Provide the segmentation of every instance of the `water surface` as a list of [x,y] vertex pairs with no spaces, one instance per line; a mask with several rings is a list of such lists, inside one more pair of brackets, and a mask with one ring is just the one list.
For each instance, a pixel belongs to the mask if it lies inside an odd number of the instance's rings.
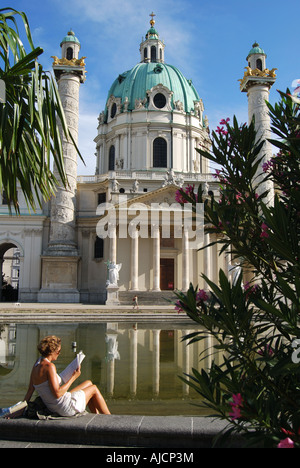
[[89,379],[98,386],[106,399],[111,412],[115,414],[170,415],[201,415],[205,413],[198,405],[202,402],[198,393],[180,380],[179,376],[190,373],[193,367],[199,370],[206,365],[206,361],[200,361],[199,356],[207,342],[203,341],[189,346],[181,339],[187,334],[197,329],[193,325],[186,323],[172,324],[172,320],[154,323],[141,323],[133,321],[86,323],[72,323],[0,324],[1,335],[0,344],[0,407],[8,406],[22,400],[26,392],[32,367],[38,356],[37,345],[44,336],[55,335],[62,339],[62,350],[56,365],[58,372],[64,369],[74,357],[76,352],[83,351],[86,357],[82,364],[80,377],[78,382]]

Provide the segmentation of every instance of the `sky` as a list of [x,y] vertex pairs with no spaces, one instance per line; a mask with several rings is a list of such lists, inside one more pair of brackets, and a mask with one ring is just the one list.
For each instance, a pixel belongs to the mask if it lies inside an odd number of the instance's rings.
[[95,138],[97,134],[97,118],[104,109],[110,87],[119,74],[131,69],[140,61],[139,45],[150,27],[150,13],[155,12],[155,27],[165,43],[165,62],[178,68],[187,79],[192,79],[194,85],[203,101],[211,129],[215,129],[221,119],[236,116],[240,123],[248,122],[247,93],[240,93],[238,80],[242,78],[247,64],[246,58],[254,42],[258,42],[267,55],[267,69],[277,68],[277,79],[270,92],[270,101],[273,105],[279,98],[278,90],[284,91],[292,86],[293,81],[300,78],[299,36],[300,0],[252,0],[248,2],[237,0],[76,0],[69,1],[55,0],[7,0],[1,8],[8,7],[25,12],[28,18],[35,46],[43,47],[44,52],[40,60],[45,69],[51,70],[53,61],[50,56],[61,56],[60,42],[71,28],[81,43],[80,57],[85,56],[87,79],[80,89],[79,147],[86,164],[79,162],[78,175],[91,175],[95,173]]

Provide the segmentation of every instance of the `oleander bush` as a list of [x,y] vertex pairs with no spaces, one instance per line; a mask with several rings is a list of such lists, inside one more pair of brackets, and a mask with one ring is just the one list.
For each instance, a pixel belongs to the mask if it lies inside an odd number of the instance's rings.
[[[203,359],[212,352],[222,356],[221,362],[213,359],[209,369],[200,371],[193,369],[192,374],[183,378],[201,395],[204,406],[209,408],[213,414],[229,423],[219,438],[224,442],[233,433],[243,434],[246,445],[268,447],[300,447],[300,326],[300,132],[299,102],[287,89],[286,93],[280,92],[280,101],[274,106],[268,105],[271,121],[272,138],[271,142],[278,151],[267,163],[262,164],[264,141],[257,141],[254,121],[249,125],[239,125],[236,118],[223,120],[212,136],[212,144],[210,152],[198,150],[200,154],[219,167],[216,173],[220,186],[220,196],[216,200],[211,191],[207,197],[200,186],[196,193],[193,187],[179,189],[176,199],[181,203],[204,203],[206,231],[215,234],[214,239],[220,246],[220,251],[230,255],[237,268],[234,281],[228,279],[226,272],[220,270],[218,285],[203,276],[209,287],[209,291],[199,290],[198,286],[191,284],[187,293],[178,292],[176,308],[184,312],[201,326],[202,331],[184,337],[190,345],[211,335],[214,346],[213,351],[207,349],[203,354]],[[273,181],[275,189],[274,201],[269,204],[268,191],[262,192],[261,175],[265,181]]]

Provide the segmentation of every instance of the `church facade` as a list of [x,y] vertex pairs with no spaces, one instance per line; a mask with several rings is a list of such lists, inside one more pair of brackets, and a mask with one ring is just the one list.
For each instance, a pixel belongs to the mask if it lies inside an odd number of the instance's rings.
[[[224,255],[220,256],[215,245],[202,251],[198,248],[213,241],[205,232],[199,206],[198,225],[193,224],[188,207],[182,208],[177,201],[176,193],[179,188],[201,185],[206,194],[218,195],[218,183],[210,171],[208,162],[200,156],[196,148],[210,148],[209,127],[202,100],[192,83],[175,67],[165,62],[165,44],[160,38],[152,16],[150,27],[140,45],[138,65],[116,77],[108,93],[105,109],[100,113],[95,141],[96,171],[91,177],[77,175],[77,156],[74,147],[67,141],[63,140],[65,166],[69,182],[68,189],[58,188],[56,196],[35,213],[29,213],[20,192],[20,216],[9,215],[4,197],[0,209],[0,256],[3,274],[6,258],[16,258],[15,269],[18,279],[18,302],[38,302],[91,303],[113,305],[131,303],[136,295],[142,303],[160,304],[175,290],[187,290],[191,282],[200,287],[206,287],[201,277],[203,273],[216,282],[219,268],[228,272],[230,259]],[[78,130],[80,88],[85,82],[85,59],[79,57],[80,42],[71,30],[61,43],[62,57],[54,57],[53,67],[68,124],[76,142]],[[259,72],[265,70],[265,52],[255,44],[247,57],[250,73],[242,79],[241,90],[248,92],[249,106],[249,117],[265,115],[264,100],[275,79]],[[262,127],[267,133],[269,124],[264,122]]]

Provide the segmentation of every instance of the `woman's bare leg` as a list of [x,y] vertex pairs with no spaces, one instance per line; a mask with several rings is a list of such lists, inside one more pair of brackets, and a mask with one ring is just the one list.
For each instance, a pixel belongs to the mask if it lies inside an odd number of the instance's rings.
[[73,389],[72,388],[71,393],[79,390],[83,390],[85,394],[86,398],[86,402],[91,412],[94,413],[111,414],[104,399],[97,386],[92,383],[92,382],[88,380],[82,383]]

